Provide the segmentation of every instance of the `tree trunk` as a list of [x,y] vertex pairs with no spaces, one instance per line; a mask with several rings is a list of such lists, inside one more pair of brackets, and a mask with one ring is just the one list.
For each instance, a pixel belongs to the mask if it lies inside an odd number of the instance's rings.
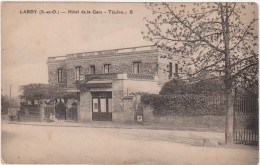
[[228,144],[232,144],[233,142],[233,133],[234,113],[233,107],[232,90],[232,84],[230,58],[230,53],[229,42],[230,38],[229,19],[229,10],[228,3],[226,3],[225,8],[220,2],[221,12],[221,17],[223,36],[225,48],[224,50],[225,58],[225,78],[226,96],[226,119],[225,138],[225,143]]
[[233,142],[234,128],[233,130],[234,126],[234,110],[232,94],[231,90],[228,90],[226,93],[226,120],[225,137],[225,143],[228,144],[232,144]]

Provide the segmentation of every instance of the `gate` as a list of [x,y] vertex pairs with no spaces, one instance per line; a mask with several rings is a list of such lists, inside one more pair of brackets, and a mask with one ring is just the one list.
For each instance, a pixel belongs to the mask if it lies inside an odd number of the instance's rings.
[[240,96],[236,96],[234,107],[235,105],[234,113],[235,111],[234,130],[234,142],[239,144],[243,144],[258,145],[258,139],[259,135],[258,128],[258,120],[259,122],[258,115],[258,96],[256,95],[250,95],[244,96],[238,95]]
[[66,105],[63,103],[60,102],[56,104],[55,107],[55,117],[59,120],[65,120],[66,118]]
[[45,105],[44,108],[44,119],[47,120],[51,118],[51,116],[52,115],[53,115],[52,117],[54,117],[58,120],[70,120],[77,121],[77,104],[72,104],[70,108],[67,108],[65,104],[63,103],[59,103],[55,105]]
[[20,107],[20,110],[18,112],[19,120],[22,121],[34,121],[39,122],[40,120],[40,106],[38,105],[23,105],[23,103]]
[[71,106],[71,107],[68,108],[66,114],[66,120],[70,120],[77,121],[77,103],[73,103]]
[[45,119],[49,119],[51,114],[54,115],[55,115],[54,112],[55,114],[54,105],[45,105],[44,110],[44,117]]

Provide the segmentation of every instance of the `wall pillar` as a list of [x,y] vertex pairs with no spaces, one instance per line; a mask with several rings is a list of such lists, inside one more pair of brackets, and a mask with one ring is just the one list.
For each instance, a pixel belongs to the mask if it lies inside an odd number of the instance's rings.
[[124,96],[123,85],[123,80],[114,80],[112,84],[112,109],[113,107],[112,114],[112,121],[115,122],[124,122],[124,112],[123,107],[124,109],[123,100],[122,100]]
[[91,94],[89,90],[84,90],[86,91],[81,91],[80,94],[80,101],[78,109],[78,120],[79,122],[83,122],[92,121],[92,107],[91,102],[92,104],[92,99]]
[[46,107],[46,104],[44,103],[40,105],[40,121],[43,122],[44,120],[44,111]]
[[123,113],[124,113],[123,117],[125,122],[128,123],[134,123],[135,114],[134,109],[134,101],[133,103],[134,99],[133,100],[134,96],[126,96],[122,99],[123,101]]

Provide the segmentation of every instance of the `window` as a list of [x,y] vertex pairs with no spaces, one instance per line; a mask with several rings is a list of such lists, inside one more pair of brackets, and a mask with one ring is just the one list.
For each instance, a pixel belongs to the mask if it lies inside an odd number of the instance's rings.
[[175,67],[175,76],[178,77],[178,64],[176,62]]
[[159,64],[156,64],[156,74],[159,74]]
[[95,65],[91,65],[90,68],[90,72],[91,74],[95,74]]
[[172,78],[172,62],[170,62],[169,65],[169,79]]
[[63,70],[62,69],[58,69],[58,82],[62,82],[63,76]]
[[105,64],[104,67],[104,73],[110,73],[111,69],[111,64]]
[[93,98],[93,112],[98,112],[98,108],[99,110],[98,105],[98,98]]
[[77,66],[76,68],[75,66],[75,78],[76,82],[78,80],[80,80],[81,70],[82,67],[81,66]]
[[140,66],[141,62],[133,62],[133,73],[138,74],[140,73]]

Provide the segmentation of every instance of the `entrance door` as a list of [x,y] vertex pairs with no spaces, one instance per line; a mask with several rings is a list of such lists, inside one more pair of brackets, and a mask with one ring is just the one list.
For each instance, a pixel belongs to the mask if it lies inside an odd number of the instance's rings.
[[95,121],[112,121],[112,92],[92,92],[92,120]]
[[66,108],[65,104],[60,102],[61,103],[57,103],[55,107],[55,117],[59,120],[65,120],[66,112]]

